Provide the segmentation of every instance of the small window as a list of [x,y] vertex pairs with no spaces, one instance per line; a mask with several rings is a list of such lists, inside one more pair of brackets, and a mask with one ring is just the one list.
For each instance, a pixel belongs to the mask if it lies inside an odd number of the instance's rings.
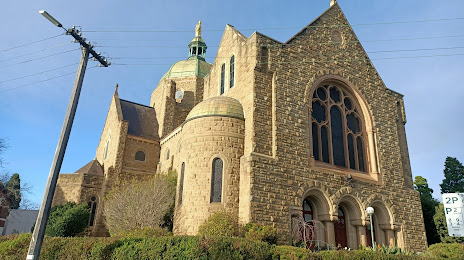
[[107,140],[106,143],[105,148],[104,159],[106,159],[108,155],[109,144],[109,140]]
[[223,171],[223,161],[219,158],[215,158],[213,161],[212,170],[211,191],[211,202],[221,202],[222,200],[222,191]]
[[178,203],[179,205],[182,204],[183,187],[184,183],[185,166],[185,162],[183,162],[181,168],[180,184],[179,187],[179,196]]
[[221,95],[224,94],[224,90],[225,78],[225,64],[222,64],[221,69],[221,84],[220,88],[221,86],[220,93]]
[[135,156],[135,160],[140,161],[145,161],[145,153],[143,151],[140,151],[136,152]]
[[234,56],[232,56],[230,60],[230,87],[231,89],[234,85]]
[[170,156],[170,149],[168,148],[166,152],[166,160],[169,160]]
[[94,226],[95,216],[96,214],[97,200],[95,196],[92,196],[89,202],[88,201],[88,206],[90,210],[90,213],[89,226]]

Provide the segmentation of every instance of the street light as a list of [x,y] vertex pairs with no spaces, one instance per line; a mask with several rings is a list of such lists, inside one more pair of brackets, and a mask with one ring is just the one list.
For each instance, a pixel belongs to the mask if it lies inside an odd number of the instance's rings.
[[374,247],[374,238],[373,225],[372,216],[374,213],[374,208],[370,206],[366,208],[366,211],[369,216],[370,220],[371,234],[372,244],[373,249]]
[[35,226],[30,243],[28,253],[26,259],[35,260],[39,259],[39,255],[43,240],[52,202],[56,187],[58,177],[61,167],[67,145],[73,122],[76,111],[81,90],[88,59],[89,59],[89,53],[93,55],[93,57],[99,61],[101,66],[108,67],[109,63],[106,58],[101,56],[93,50],[93,46],[89,42],[85,42],[85,38],[81,37],[78,30],[73,27],[67,30],[61,26],[63,25],[45,11],[43,10],[39,11],[39,13],[56,26],[66,30],[66,34],[72,36],[81,45],[82,53],[81,59],[77,73],[70,100],[54,157],[47,182],[42,203],[39,210]]
[[39,13],[45,17],[45,18],[58,27],[62,27],[62,24],[59,22],[44,10],[40,10]]

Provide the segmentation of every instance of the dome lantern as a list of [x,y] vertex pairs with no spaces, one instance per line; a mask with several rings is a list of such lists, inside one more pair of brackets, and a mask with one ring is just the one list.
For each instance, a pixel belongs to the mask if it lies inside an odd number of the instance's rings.
[[195,30],[195,36],[189,44],[188,46],[189,48],[189,55],[188,60],[195,59],[199,59],[204,61],[207,47],[204,41],[201,36],[201,19],[197,24]]

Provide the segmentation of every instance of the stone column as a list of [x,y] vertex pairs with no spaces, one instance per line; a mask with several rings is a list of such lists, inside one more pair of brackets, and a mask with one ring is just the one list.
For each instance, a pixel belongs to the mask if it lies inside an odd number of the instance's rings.
[[395,246],[395,240],[394,231],[391,229],[388,229],[384,230],[385,232],[386,239],[386,243],[390,246]]
[[358,243],[358,247],[364,246],[362,247],[367,247],[367,240],[366,231],[366,227],[361,225],[357,225],[356,227],[357,233]]
[[325,236],[326,242],[332,246],[336,246],[335,243],[335,235],[334,226],[334,222],[330,221],[324,221],[325,232]]

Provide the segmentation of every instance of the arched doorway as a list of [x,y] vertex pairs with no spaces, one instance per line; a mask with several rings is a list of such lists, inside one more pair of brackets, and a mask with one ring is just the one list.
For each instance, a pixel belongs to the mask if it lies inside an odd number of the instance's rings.
[[307,245],[308,249],[314,245],[313,241],[315,240],[314,224],[313,220],[315,219],[313,218],[314,214],[311,205],[307,199],[305,199],[303,203],[303,209],[302,214],[303,212],[303,218],[305,222],[305,226],[304,230],[301,230],[305,233],[303,234],[302,234],[305,238]]
[[346,221],[345,214],[342,208],[338,206],[338,221],[334,224],[335,238],[336,246],[339,247],[344,248],[348,246],[347,236],[346,227]]

